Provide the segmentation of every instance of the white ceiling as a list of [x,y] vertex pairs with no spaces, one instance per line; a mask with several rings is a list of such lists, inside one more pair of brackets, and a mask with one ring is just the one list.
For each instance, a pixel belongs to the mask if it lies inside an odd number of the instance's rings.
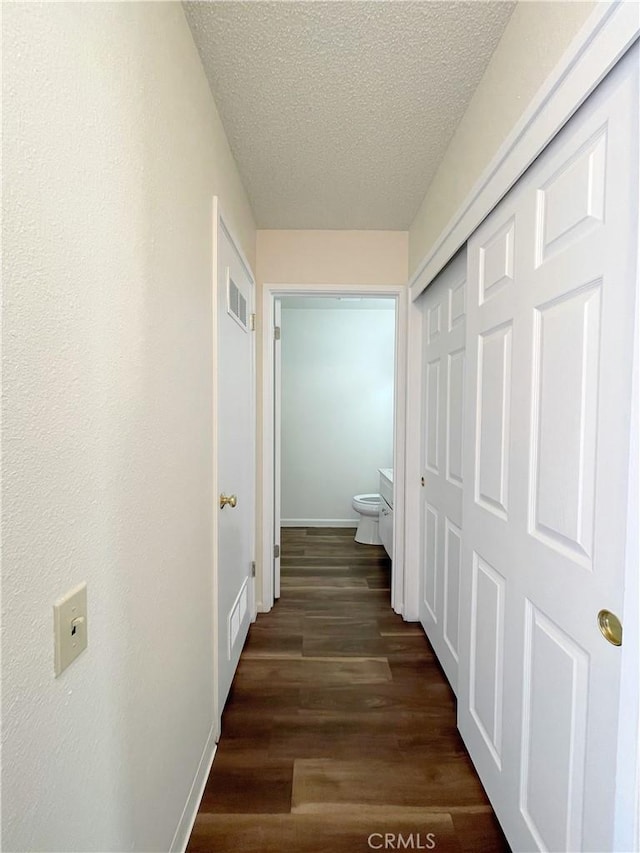
[[342,0],[233,2],[185,2],[185,10],[228,137],[260,228],[345,229],[406,229],[411,224],[450,139],[501,36],[516,3],[507,2],[433,2],[429,0]]

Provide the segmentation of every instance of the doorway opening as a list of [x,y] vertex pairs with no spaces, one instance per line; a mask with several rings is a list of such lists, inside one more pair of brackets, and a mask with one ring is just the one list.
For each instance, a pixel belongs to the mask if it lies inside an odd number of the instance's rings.
[[[258,580],[259,610],[269,611],[280,594],[280,526],[344,528],[356,533],[359,516],[351,501],[357,494],[380,494],[380,467],[393,476],[393,487],[387,495],[393,504],[386,538],[392,562],[390,606],[399,614],[404,614],[404,435],[406,336],[406,293],[404,288],[373,289],[365,287],[265,285],[263,294],[262,399],[263,433],[262,461],[261,576]],[[381,373],[379,384],[371,375],[377,365]],[[364,426],[368,419],[372,423],[368,435]],[[366,346],[367,357],[357,348]],[[309,381],[313,369],[316,379]]]

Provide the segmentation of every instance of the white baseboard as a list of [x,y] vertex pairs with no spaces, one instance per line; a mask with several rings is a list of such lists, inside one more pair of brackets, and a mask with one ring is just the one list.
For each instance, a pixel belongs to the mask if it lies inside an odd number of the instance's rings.
[[351,518],[349,519],[281,519],[281,527],[287,528],[310,527],[327,527],[356,528],[358,525],[358,519]]
[[170,853],[185,853],[186,848],[195,822],[199,806],[215,755],[217,747],[215,740],[215,723],[211,728],[186,802],[170,847]]

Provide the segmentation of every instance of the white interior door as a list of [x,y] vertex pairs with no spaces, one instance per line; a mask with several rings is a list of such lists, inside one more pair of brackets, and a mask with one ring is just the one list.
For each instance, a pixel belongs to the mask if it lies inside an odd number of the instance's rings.
[[638,52],[636,48],[611,73],[468,243],[467,356],[463,570],[459,699],[459,726],[513,850],[608,851],[613,843],[621,653],[599,630],[598,613],[604,609],[623,614],[632,357],[637,276],[638,150]]
[[273,360],[274,368],[273,386],[274,390],[274,405],[273,409],[274,417],[274,495],[273,506],[274,510],[273,533],[274,550],[273,555],[273,579],[274,599],[278,599],[280,595],[281,564],[280,559],[281,537],[281,414],[282,399],[281,394],[282,382],[280,333],[281,335],[281,300],[277,297],[274,301],[274,331],[273,338],[274,356]]
[[422,323],[422,384],[421,559],[419,607],[420,620],[455,693],[457,689],[459,644],[459,602],[462,524],[462,457],[465,332],[466,251],[461,251],[421,296]]
[[253,280],[248,269],[223,223],[219,220],[217,240],[217,356],[215,417],[217,429],[217,482],[219,494],[215,494],[217,519],[217,563],[216,580],[217,614],[216,641],[218,715],[222,712],[252,617],[254,595],[252,573],[254,553],[255,477],[254,375],[251,315],[253,308]]

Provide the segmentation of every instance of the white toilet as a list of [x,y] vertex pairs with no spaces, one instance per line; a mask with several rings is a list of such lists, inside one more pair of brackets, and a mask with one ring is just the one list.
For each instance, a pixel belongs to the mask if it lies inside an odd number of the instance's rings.
[[380,494],[361,494],[353,497],[352,502],[352,507],[361,515],[355,535],[355,541],[362,544],[381,545],[382,542],[379,536],[378,522],[379,518]]

